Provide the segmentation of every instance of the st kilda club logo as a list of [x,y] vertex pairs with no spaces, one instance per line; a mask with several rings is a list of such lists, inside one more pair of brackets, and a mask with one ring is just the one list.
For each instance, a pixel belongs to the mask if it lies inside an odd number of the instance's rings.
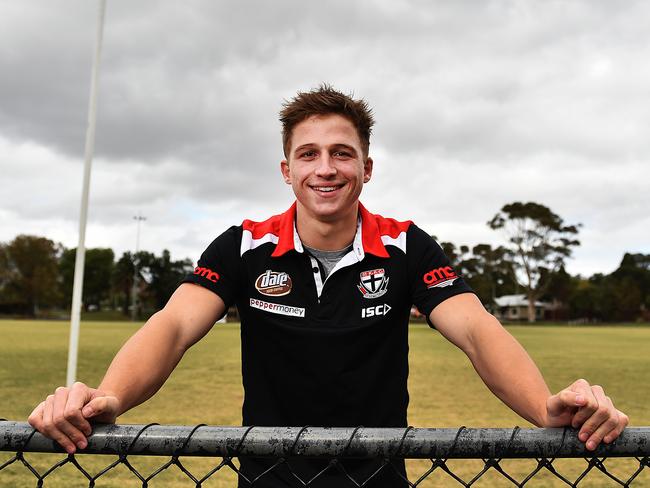
[[267,270],[258,277],[255,283],[255,288],[262,294],[268,296],[283,296],[289,294],[292,288],[292,281],[290,276],[285,272],[276,272],[271,270]]
[[380,297],[386,293],[389,280],[383,268],[360,272],[360,282],[357,286],[363,297],[370,299]]

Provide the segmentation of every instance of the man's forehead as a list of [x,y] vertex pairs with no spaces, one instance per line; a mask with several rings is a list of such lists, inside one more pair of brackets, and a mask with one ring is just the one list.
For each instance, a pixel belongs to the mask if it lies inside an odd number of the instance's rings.
[[326,141],[331,144],[360,145],[360,140],[357,131],[353,124],[345,117],[335,114],[328,114],[326,115],[313,115],[296,125],[293,130],[292,135],[292,145],[294,148],[305,144],[317,144]]

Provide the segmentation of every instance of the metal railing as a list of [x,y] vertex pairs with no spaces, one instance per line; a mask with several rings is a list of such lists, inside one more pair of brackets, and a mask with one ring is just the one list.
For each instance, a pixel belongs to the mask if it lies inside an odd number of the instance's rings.
[[[496,486],[496,481],[484,481],[492,475],[503,486],[541,486],[533,481],[544,477],[544,486],[627,486],[650,486],[650,427],[627,428],[613,444],[602,445],[595,451],[587,451],[573,429],[485,429],[387,428],[249,427],[131,425],[96,425],[85,449],[74,455],[65,455],[59,445],[37,433],[26,422],[0,421],[0,450],[9,454],[0,454],[0,486],[11,485],[2,477],[11,471],[12,486],[24,486],[27,480],[41,487],[61,474],[64,478],[62,486],[94,486],[110,477],[110,473],[120,466],[126,467],[126,474],[144,488],[162,479],[168,468],[176,467],[178,480],[172,486],[204,486],[227,472],[229,477],[221,486],[233,486],[237,479],[240,486],[339,487],[405,486]],[[57,459],[39,470],[31,453],[59,453]],[[188,466],[194,458],[203,458],[208,464],[201,475],[193,473]],[[156,460],[146,473],[133,462],[133,458],[144,456]],[[578,458],[581,462],[563,471],[553,464],[564,458]],[[404,459],[419,460],[419,474],[404,471]],[[527,467],[504,466],[511,459],[530,459]],[[452,467],[453,460],[479,460],[479,467],[474,472],[465,461]],[[625,457],[626,471],[606,467],[621,461]],[[84,461],[90,457],[96,458],[91,471]],[[161,486],[171,486],[171,481],[164,481]],[[68,480],[74,473],[78,477],[73,481]],[[598,481],[591,481],[595,473]]]

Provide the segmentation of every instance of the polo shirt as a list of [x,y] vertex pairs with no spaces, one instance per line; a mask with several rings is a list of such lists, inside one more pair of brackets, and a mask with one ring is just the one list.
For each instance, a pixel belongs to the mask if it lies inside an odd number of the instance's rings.
[[244,390],[243,424],[271,426],[338,426],[401,427],[407,425],[408,325],[413,303],[425,317],[440,303],[449,297],[472,290],[455,271],[434,239],[410,221],[403,222],[373,214],[360,204],[357,229],[351,249],[325,278],[317,260],[304,250],[295,226],[296,203],[286,211],[261,222],[246,220],[239,226],[233,226],[214,240],[201,256],[194,271],[184,279],[213,291],[229,306],[236,303],[241,320],[242,374]]

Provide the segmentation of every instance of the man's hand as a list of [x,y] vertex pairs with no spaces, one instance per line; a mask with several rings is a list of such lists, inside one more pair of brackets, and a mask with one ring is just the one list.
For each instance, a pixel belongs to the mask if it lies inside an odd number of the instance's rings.
[[60,387],[37,406],[28,418],[28,422],[36,429],[44,435],[56,441],[69,453],[74,453],[77,448],[84,449],[87,445],[87,437],[91,434],[92,430],[89,419],[107,423],[113,423],[120,412],[118,399],[114,396],[108,395],[96,389],[91,388],[77,381],[71,388]]
[[147,400],[159,389],[178,363],[187,349],[203,337],[226,311],[225,304],[219,296],[198,285],[186,283],[179,286],[163,309],[152,316],[122,347],[113,360],[98,389],[91,388],[81,383],[76,383],[70,388],[60,387],[43,402],[36,407],[28,419],[29,423],[44,435],[58,442],[69,454],[87,446],[87,438],[92,431],[89,419],[112,424],[119,415]]
[[581,441],[585,443],[588,450],[595,450],[602,440],[608,444],[614,441],[621,433],[629,422],[628,416],[615,408],[610,398],[605,395],[603,388],[597,385],[590,385],[585,379],[579,379],[571,385],[557,394],[549,397],[547,401],[547,419],[544,427],[559,427],[571,425],[574,429],[580,428],[578,436]]

